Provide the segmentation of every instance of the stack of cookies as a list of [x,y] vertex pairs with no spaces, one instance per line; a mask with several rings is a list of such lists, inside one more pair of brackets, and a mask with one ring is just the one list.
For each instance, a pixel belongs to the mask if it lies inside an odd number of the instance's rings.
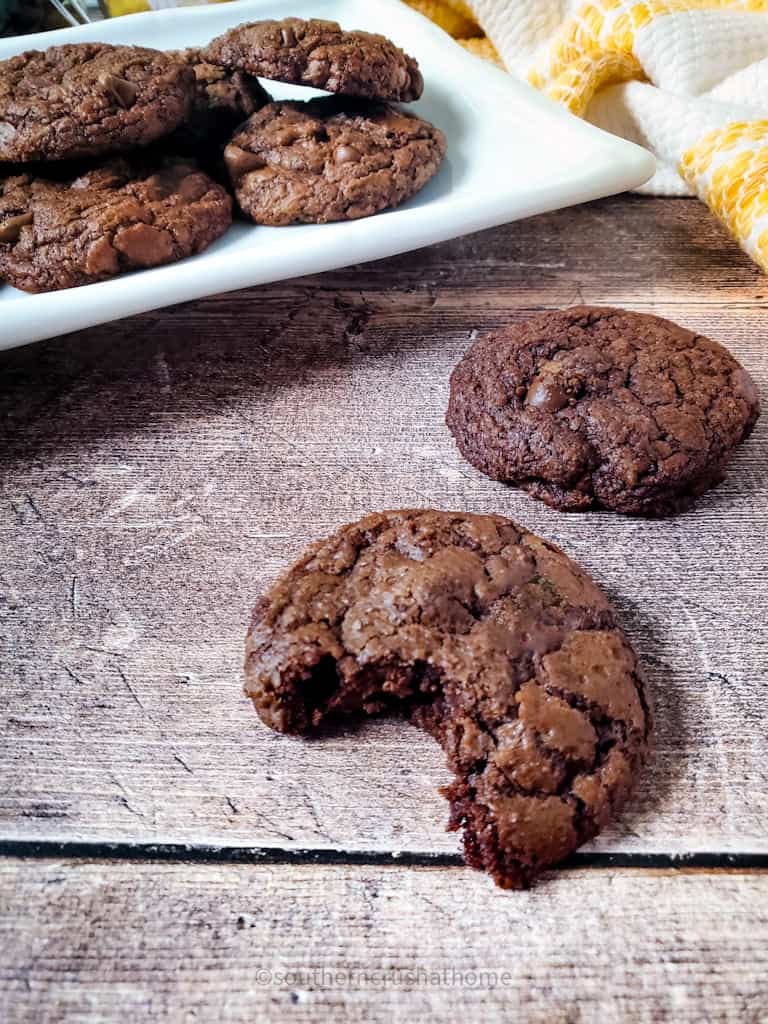
[[[232,223],[232,192],[244,214],[258,224],[318,223],[363,217],[397,205],[416,193],[436,172],[447,149],[443,133],[425,121],[389,104],[417,100],[424,86],[416,61],[382,36],[342,29],[335,22],[289,18],[241,25],[212,41],[206,49],[165,53],[147,48],[84,42],[25,53],[0,63],[0,276],[19,289],[38,292],[93,283],[127,271],[169,263],[202,251]],[[274,102],[258,78],[322,89],[335,95],[294,102]]]
[[285,83],[322,89],[336,95],[302,102],[268,103],[238,129],[223,155],[239,206],[258,224],[283,225],[296,222],[314,223],[363,217],[397,205],[417,192],[436,172],[446,151],[445,135],[429,123],[388,105],[392,102],[410,102],[420,98],[424,84],[416,61],[384,37],[362,32],[343,32],[335,22],[289,18],[281,22],[260,22],[236,27],[209,44],[204,58],[234,74],[239,72]]

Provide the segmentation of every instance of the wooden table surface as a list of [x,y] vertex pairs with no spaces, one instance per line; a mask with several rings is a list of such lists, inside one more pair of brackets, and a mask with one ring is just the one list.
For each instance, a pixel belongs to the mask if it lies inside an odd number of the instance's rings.
[[[566,516],[481,476],[460,459],[443,421],[449,372],[477,331],[514,321],[533,310],[581,302],[617,304],[672,317],[729,345],[768,397],[767,282],[697,202],[623,197],[537,218],[387,261],[195,302],[0,355],[0,660],[2,689],[0,763],[0,1019],[14,1021],[479,1021],[768,1021],[768,596],[768,415],[739,452],[727,481],[686,514],[661,523],[600,514]],[[526,894],[499,891],[486,877],[463,867],[437,786],[448,779],[441,752],[427,737],[394,718],[369,721],[311,742],[282,737],[263,729],[240,690],[243,635],[253,598],[309,541],[371,510],[422,505],[508,514],[555,542],[588,568],[614,599],[642,660],[656,710],[656,752],[626,813],[596,841]]]

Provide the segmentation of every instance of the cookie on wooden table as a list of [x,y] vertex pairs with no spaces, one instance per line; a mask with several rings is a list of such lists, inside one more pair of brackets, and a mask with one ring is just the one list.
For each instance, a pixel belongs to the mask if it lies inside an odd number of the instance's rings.
[[264,78],[291,84],[309,86],[343,95],[390,101],[408,102],[420,98],[423,88],[423,80],[416,61],[384,36],[361,31],[344,31],[336,22],[316,19],[287,18],[280,21],[268,20],[238,25],[211,42],[204,52],[205,59]]
[[231,223],[231,199],[226,190],[208,177],[190,160],[116,157],[70,181],[22,174],[0,181],[0,275],[17,288],[36,293],[98,282],[123,272],[173,262],[201,251],[226,231]]
[[171,132],[188,114],[196,82],[191,68],[154,49],[98,43],[81,43],[52,47],[44,51],[29,51],[0,63],[0,161],[40,161],[99,156],[145,145]]
[[463,828],[467,862],[490,873],[503,887],[520,887],[594,835],[622,805],[646,752],[650,722],[635,657],[608,601],[596,584],[557,548],[503,517],[427,510],[406,510],[370,515],[313,546],[256,604],[246,641],[245,690],[265,724],[280,732],[301,733],[314,729],[329,715],[398,709],[440,742],[456,779],[442,791],[451,804],[450,829]]
[[333,97],[325,97],[306,102],[271,103],[252,116],[237,132],[225,150],[224,158],[240,208],[258,223],[272,225],[325,222],[364,217],[400,204],[420,190],[439,168],[447,147],[444,134],[430,123],[384,104]]
[[629,514],[658,516],[674,512],[723,479],[725,468],[736,446],[750,434],[760,411],[755,383],[731,354],[720,344],[660,317],[608,308],[583,306],[545,313],[478,338],[452,373],[446,421],[464,458],[492,479],[518,485],[557,509],[570,511],[601,507]]
[[223,147],[238,126],[259,109],[273,100],[257,78],[241,70],[227,68],[206,61],[198,48],[169,53],[171,57],[188,65],[195,74],[195,95],[188,117],[168,138],[166,143],[170,152],[192,155],[206,162],[215,162],[220,158]]

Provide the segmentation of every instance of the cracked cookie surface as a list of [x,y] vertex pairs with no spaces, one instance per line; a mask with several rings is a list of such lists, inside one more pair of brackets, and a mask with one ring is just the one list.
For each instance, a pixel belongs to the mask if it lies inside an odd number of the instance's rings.
[[191,68],[161,52],[147,48],[91,43],[56,46],[43,51],[28,51],[0,63],[0,160],[25,162],[98,156],[148,144],[173,130],[186,117],[194,94],[195,78]]
[[414,101],[422,95],[423,83],[417,62],[384,36],[361,31],[345,31],[333,20],[287,18],[281,21],[267,20],[239,25],[212,41],[204,51],[205,58],[214,63],[246,71],[253,75],[290,84],[303,85],[349,96],[400,102]]
[[127,271],[169,263],[202,251],[231,225],[231,198],[190,160],[147,158],[114,158],[70,181],[19,175],[0,181],[0,274],[13,286],[33,293],[93,283]]
[[451,805],[449,828],[463,828],[466,860],[505,887],[520,887],[596,833],[622,805],[647,748],[649,718],[635,659],[605,595],[580,568],[553,546],[503,517],[427,510],[405,510],[371,515],[313,546],[256,604],[246,641],[245,690],[263,721],[280,732],[305,733],[330,715],[396,709],[434,736],[443,748],[456,779],[442,791]]
[[364,217],[398,205],[419,191],[438,170],[446,149],[445,135],[430,123],[382,104],[328,97],[306,102],[271,103],[252,116],[240,129],[225,149],[224,158],[239,205],[255,222],[275,226],[297,223],[319,223]]
[[757,391],[749,375],[722,345],[658,317],[616,309],[583,306],[545,313],[480,337],[453,370],[446,421],[464,458],[492,479],[519,485],[555,508],[569,512],[599,506],[628,514],[658,516],[674,512],[723,479],[727,463],[737,445],[749,434],[760,412]]

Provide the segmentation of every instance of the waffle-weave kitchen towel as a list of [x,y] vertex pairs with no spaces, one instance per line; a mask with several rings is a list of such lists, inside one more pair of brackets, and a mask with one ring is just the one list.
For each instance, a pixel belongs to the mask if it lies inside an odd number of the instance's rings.
[[405,0],[431,18],[470,50],[500,64],[598,126],[652,149],[658,160],[657,174],[639,191],[660,195],[697,194],[726,225],[748,254],[768,273],[768,0],[518,0]]

